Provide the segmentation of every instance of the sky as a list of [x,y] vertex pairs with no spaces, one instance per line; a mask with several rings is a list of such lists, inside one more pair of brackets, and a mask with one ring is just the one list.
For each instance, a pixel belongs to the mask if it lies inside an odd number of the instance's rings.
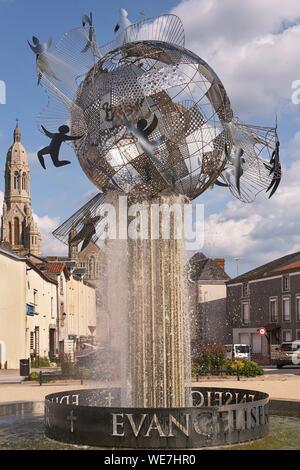
[[22,142],[28,152],[31,166],[31,192],[33,209],[41,229],[43,238],[43,254],[63,254],[66,247],[52,237],[51,232],[94,194],[96,189],[83,173],[71,148],[65,146],[63,156],[72,161],[71,165],[57,169],[48,164],[46,173],[37,161],[36,151],[47,144],[47,140],[37,127],[37,116],[47,103],[47,96],[41,87],[37,87],[35,59],[27,43],[34,34],[44,42],[50,37],[58,40],[65,31],[81,25],[81,13],[94,12],[98,43],[104,44],[113,39],[113,30],[117,20],[119,7],[126,8],[132,21],[144,15],[150,17],[170,12],[178,15],[183,22],[186,38],[186,47],[208,62],[221,79],[230,98],[234,112],[243,122],[273,126],[277,115],[283,167],[283,181],[277,192],[270,201],[265,194],[260,194],[252,204],[244,204],[234,199],[226,189],[216,188],[209,190],[196,201],[205,204],[205,243],[202,249],[209,257],[225,257],[227,271],[232,276],[246,271],[265,262],[292,252],[300,250],[300,105],[292,103],[292,83],[300,78],[300,0],[188,0],[118,1],[102,2],[98,0],[0,0],[0,80],[5,81],[7,90],[6,103],[0,107],[0,201],[4,188],[4,167],[7,150],[11,144],[15,118],[19,119],[22,132]]

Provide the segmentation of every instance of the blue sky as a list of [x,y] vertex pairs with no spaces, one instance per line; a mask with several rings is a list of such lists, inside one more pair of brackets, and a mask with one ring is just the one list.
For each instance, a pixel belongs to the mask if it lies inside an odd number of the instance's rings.
[[[1,20],[0,37],[0,79],[5,81],[7,89],[7,104],[0,107],[0,168],[4,169],[5,157],[12,140],[12,131],[18,116],[22,131],[22,141],[27,150],[31,154],[47,144],[47,139],[37,130],[37,115],[46,104],[47,98],[43,90],[36,85],[36,73],[34,56],[27,44],[33,34],[46,41],[49,36],[59,39],[65,31],[81,25],[81,17],[82,13],[94,12],[97,26],[97,38],[100,43],[105,43],[113,39],[113,30],[118,18],[118,11],[120,7],[126,8],[131,12],[134,19],[139,16],[139,12],[143,11],[149,16],[162,14],[176,4],[168,0],[151,2],[151,11],[149,11],[149,2],[143,1],[119,1],[103,2],[99,0],[67,0],[63,1],[57,0],[46,1],[34,0],[0,0],[0,16]],[[31,157],[32,182],[31,187],[34,210],[39,214],[47,214],[51,217],[59,216],[63,218],[69,215],[85,200],[85,195],[94,188],[81,170],[73,153],[69,146],[64,146],[64,155],[71,158],[73,164],[57,171],[50,164],[46,173]],[[0,190],[3,190],[4,180],[0,178]]]
[[[277,112],[281,145],[281,153],[284,166],[284,175],[281,187],[270,202],[263,194],[249,207],[233,199],[228,192],[220,188],[210,191],[200,199],[205,205],[207,237],[204,251],[211,256],[225,256],[229,274],[233,275],[237,272],[235,258],[240,258],[240,272],[289,252],[300,250],[300,195],[298,177],[300,173],[300,156],[297,151],[300,146],[300,107],[291,103],[291,85],[294,80],[300,79],[300,4],[298,0],[250,0],[208,0],[118,1],[102,2],[98,0],[0,0],[0,79],[7,83],[7,104],[0,106],[0,168],[3,173],[7,149],[11,144],[15,118],[19,118],[22,131],[22,141],[30,155],[32,204],[41,224],[45,241],[44,252],[54,252],[61,249],[48,233],[86,201],[94,188],[81,170],[70,146],[63,147],[63,156],[72,161],[72,165],[58,169],[49,164],[46,173],[38,164],[35,157],[36,150],[46,145],[47,139],[37,130],[37,115],[46,104],[47,96],[36,84],[35,59],[26,42],[34,35],[45,41],[50,36],[58,40],[65,31],[80,25],[82,13],[94,12],[98,43],[105,43],[111,40],[120,7],[126,8],[131,19],[136,20],[142,10],[149,17],[172,11],[180,16],[185,27],[187,47],[200,55],[214,68],[222,80],[231,99],[233,108],[243,121],[273,126]],[[4,178],[0,177],[0,192],[4,190]]]

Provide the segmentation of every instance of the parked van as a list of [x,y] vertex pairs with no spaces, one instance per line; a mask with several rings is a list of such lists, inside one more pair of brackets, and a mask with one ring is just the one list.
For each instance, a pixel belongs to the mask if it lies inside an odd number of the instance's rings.
[[228,360],[243,359],[251,359],[251,346],[244,344],[231,344],[229,345],[225,345],[226,353],[226,357]]

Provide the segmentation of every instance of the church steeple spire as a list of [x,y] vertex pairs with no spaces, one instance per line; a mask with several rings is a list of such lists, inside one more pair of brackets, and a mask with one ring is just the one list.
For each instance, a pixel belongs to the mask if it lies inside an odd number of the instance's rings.
[[9,246],[15,252],[21,254],[25,254],[29,252],[36,255],[40,255],[40,245],[41,239],[40,234],[32,214],[30,192],[30,170],[27,152],[21,142],[21,132],[18,119],[13,134],[13,143],[8,151],[7,155],[5,171],[5,189],[1,233],[1,242]]
[[14,138],[14,143],[19,142],[21,142],[21,132],[19,126],[19,120],[17,117],[16,122],[16,127],[15,127],[13,136]]

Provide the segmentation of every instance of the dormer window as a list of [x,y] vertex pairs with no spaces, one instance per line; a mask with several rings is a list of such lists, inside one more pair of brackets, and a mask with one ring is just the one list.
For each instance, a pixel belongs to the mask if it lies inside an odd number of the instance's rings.
[[283,278],[282,283],[283,281],[283,291],[285,292],[290,290],[290,279],[289,275],[284,275]]

